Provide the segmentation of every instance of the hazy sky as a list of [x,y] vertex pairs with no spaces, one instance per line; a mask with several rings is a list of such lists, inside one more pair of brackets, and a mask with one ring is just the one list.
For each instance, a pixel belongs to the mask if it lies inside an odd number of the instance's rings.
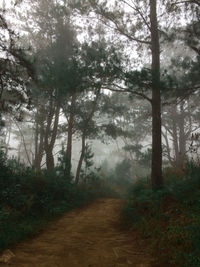
[[3,8],[3,4],[5,7],[10,7],[11,5],[11,0],[0,0],[0,7]]

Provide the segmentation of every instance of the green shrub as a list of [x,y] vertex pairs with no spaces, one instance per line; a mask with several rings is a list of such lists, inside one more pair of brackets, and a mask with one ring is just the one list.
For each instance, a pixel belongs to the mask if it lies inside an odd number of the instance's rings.
[[15,159],[7,159],[2,151],[0,151],[0,236],[0,250],[4,249],[20,240],[30,236],[41,229],[44,223],[55,217],[60,215],[72,208],[88,203],[98,197],[102,197],[114,195],[114,192],[107,186],[103,182],[96,174],[91,173],[83,180],[88,182],[78,185],[74,185],[71,175],[69,178],[69,168],[63,164],[62,160],[66,160],[64,156],[60,159],[59,164],[55,169],[50,172],[43,170],[36,172],[32,168],[28,168],[21,164]]
[[175,178],[174,175],[172,177],[168,177],[166,185],[161,189],[157,191],[152,191],[150,186],[143,180],[137,182],[130,190],[127,204],[123,212],[124,222],[142,233],[144,237],[148,237],[151,238],[154,254],[157,258],[159,254],[159,260],[161,264],[169,266],[194,267],[200,266],[200,234],[199,230],[200,224],[200,167],[190,163],[185,172],[183,179]]

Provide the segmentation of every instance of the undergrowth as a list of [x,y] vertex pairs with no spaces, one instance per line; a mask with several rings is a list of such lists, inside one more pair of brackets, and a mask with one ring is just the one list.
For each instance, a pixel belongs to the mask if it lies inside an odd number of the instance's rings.
[[4,153],[0,151],[0,251],[7,248],[24,239],[34,235],[41,231],[49,221],[71,209],[86,204],[99,197],[117,197],[116,193],[100,179],[97,175],[90,173],[86,183],[80,183],[80,185],[74,185],[72,177],[66,176],[66,173],[63,169],[62,165],[58,166],[50,172],[43,170],[37,172],[24,166],[14,159],[10,160],[5,157]]
[[190,163],[184,173],[177,175],[178,170],[165,171],[165,185],[162,189],[155,191],[151,191],[151,185],[146,182],[146,180],[141,180],[134,184],[129,193],[128,201],[123,213],[124,222],[142,234],[143,238],[147,238],[147,239],[151,245],[152,253],[157,260],[158,258],[159,266],[168,266],[195,267],[200,266],[200,180],[200,167]]

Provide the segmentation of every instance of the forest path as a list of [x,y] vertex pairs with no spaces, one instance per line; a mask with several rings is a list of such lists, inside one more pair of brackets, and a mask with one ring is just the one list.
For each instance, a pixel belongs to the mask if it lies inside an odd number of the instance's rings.
[[42,266],[51,267],[115,267],[125,266],[146,267],[150,266],[150,257],[145,253],[145,249],[138,242],[136,237],[134,237],[134,233],[120,230],[117,224],[120,217],[120,213],[125,201],[118,199],[100,199],[86,207],[74,210],[68,213],[52,224],[42,233],[33,239],[20,243],[12,250],[15,255],[9,266],[20,267],[44,267]]

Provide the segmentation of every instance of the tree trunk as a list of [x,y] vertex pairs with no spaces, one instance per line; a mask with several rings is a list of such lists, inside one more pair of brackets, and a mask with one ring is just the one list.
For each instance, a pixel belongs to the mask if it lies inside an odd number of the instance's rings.
[[[76,92],[73,92],[71,99],[70,115],[68,124],[68,128],[67,145],[66,154],[68,162],[67,161],[67,165],[71,166],[72,150],[72,142],[73,132],[74,116],[74,111],[76,100]],[[70,170],[69,171],[70,173]]]
[[6,139],[6,147],[5,152],[6,156],[8,156],[9,146],[10,146],[11,132],[12,122],[11,124],[11,119],[9,116],[9,122],[7,132],[5,137]]
[[150,0],[150,5],[151,37],[152,63],[152,168],[151,173],[152,187],[154,190],[162,186],[163,182],[162,173],[162,152],[161,129],[161,105],[160,82],[160,50],[158,30],[157,13],[156,9],[157,7],[157,0]]
[[[50,171],[54,168],[54,163],[53,150],[56,139],[58,126],[59,121],[60,105],[61,104],[57,103],[56,107],[52,108],[53,111],[50,112],[50,116],[48,119],[46,131],[45,136],[45,144],[46,162],[47,170]],[[51,131],[51,125],[53,120],[53,116],[55,116],[53,124],[52,134]],[[54,115],[53,113],[54,110]]]
[[39,134],[40,136],[39,129],[39,124],[37,118],[38,112],[37,110],[36,118],[35,131],[34,135],[35,133],[35,147],[34,162],[34,168],[35,170],[39,170],[40,169],[41,161],[39,163],[39,159],[38,155],[40,143],[39,142]]
[[86,144],[87,128],[95,112],[99,97],[100,97],[100,89],[98,89],[96,93],[96,97],[93,103],[93,105],[90,113],[89,114],[88,118],[86,118],[84,125],[83,131],[82,134],[82,147],[81,154],[77,168],[76,176],[75,181],[76,184],[78,184],[80,176],[80,173],[84,157],[85,152]]
[[[186,157],[186,143],[187,135],[185,132],[185,118],[183,105],[182,102],[180,108],[180,112],[178,115],[177,108],[177,104],[173,105],[172,110],[172,130],[173,144],[175,156],[175,167],[182,168],[184,167],[184,165]],[[178,128],[178,132],[177,130]]]
[[49,148],[45,151],[46,153],[46,166],[48,171],[51,171],[54,167],[54,160],[53,153],[51,148]]
[[173,104],[175,105],[172,105],[172,132],[173,144],[175,156],[175,166],[179,165],[178,164],[179,158],[179,146],[178,141],[177,124],[177,116],[178,118],[177,109],[177,104]]
[[41,170],[41,165],[43,154],[44,153],[38,153],[35,158],[34,163],[34,169],[37,171]]
[[180,168],[184,168],[185,163],[186,159],[186,136],[184,127],[185,125],[185,116],[184,112],[183,103],[181,103],[180,110],[180,114],[178,122],[179,126],[179,166]]
[[78,184],[80,176],[81,169],[84,157],[86,145],[85,143],[86,139],[86,137],[85,133],[83,133],[82,138],[82,148],[81,153],[78,164],[76,174],[75,180],[75,184]]
[[32,166],[32,162],[31,162],[29,154],[31,153],[28,153],[27,144],[26,144],[24,135],[17,121],[15,120],[14,119],[15,124],[17,127],[21,136],[21,140],[22,140],[25,151],[26,156],[28,164],[31,166]]
[[172,167],[173,165],[174,167],[174,160],[171,155],[171,152],[169,143],[167,134],[167,130],[166,133],[162,132],[162,135],[164,138],[166,145],[167,154],[166,155]]
[[35,136],[34,140],[35,138],[35,159],[37,154],[38,154],[39,139],[39,130],[38,115],[38,109],[35,117],[35,131],[34,136],[35,134],[34,138]]
[[38,128],[38,135],[39,135],[37,139],[39,139],[38,142],[38,147],[36,151],[37,153],[35,154],[34,167],[36,171],[39,171],[41,168],[41,164],[43,156],[44,148],[44,123],[43,121],[39,123],[38,126],[39,130]]

